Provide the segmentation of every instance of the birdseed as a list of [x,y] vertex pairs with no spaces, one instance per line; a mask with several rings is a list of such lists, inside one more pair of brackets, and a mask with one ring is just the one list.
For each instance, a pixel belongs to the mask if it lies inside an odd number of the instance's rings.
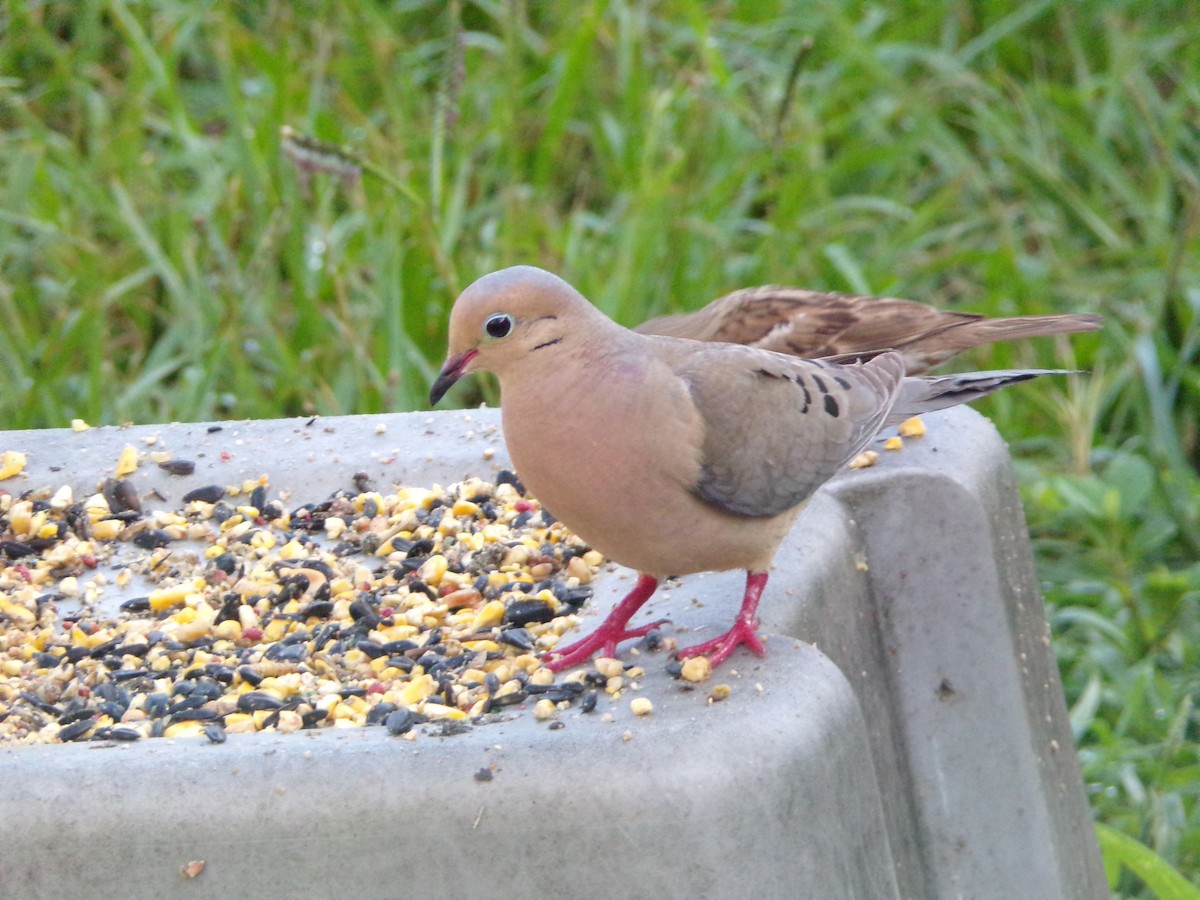
[[[538,655],[573,627],[602,559],[521,492],[512,473],[502,472],[493,483],[474,478],[445,488],[398,487],[388,494],[362,488],[288,510],[263,478],[235,486],[205,486],[189,491],[182,508],[149,510],[124,476],[132,471],[127,447],[111,477],[90,497],[74,498],[67,487],[10,493],[0,486],[0,745],[194,736],[218,744],[230,733],[383,725],[398,735],[427,720],[473,720],[529,699],[542,717],[588,696],[582,674],[557,681]],[[110,608],[136,578],[149,585],[146,593]],[[19,473],[25,460],[5,454],[5,468]]]

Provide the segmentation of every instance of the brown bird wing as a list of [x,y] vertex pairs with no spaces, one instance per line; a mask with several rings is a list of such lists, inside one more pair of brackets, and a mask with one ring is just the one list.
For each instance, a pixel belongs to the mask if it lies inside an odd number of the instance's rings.
[[860,296],[776,286],[766,286],[736,291],[718,299],[697,312],[657,318],[638,326],[637,331],[699,340],[738,343],[805,358],[818,358],[884,348],[902,351],[908,374],[920,373],[977,344],[1061,333],[1095,330],[1100,327],[1101,317],[1088,314],[1072,314],[989,319],[979,314],[944,311],[921,303],[895,298]]

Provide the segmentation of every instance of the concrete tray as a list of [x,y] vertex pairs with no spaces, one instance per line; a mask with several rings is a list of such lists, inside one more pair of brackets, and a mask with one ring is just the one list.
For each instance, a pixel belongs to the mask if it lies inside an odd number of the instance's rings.
[[[91,743],[0,750],[0,896],[492,897],[1099,897],[1107,894],[1005,446],[984,418],[961,409],[926,417],[930,435],[882,457],[876,468],[844,473],[816,497],[782,548],[761,609],[769,656],[736,655],[702,688],[687,691],[663,672],[664,657],[647,653],[641,694],[655,703],[652,716],[633,717],[626,697],[586,715],[572,708],[555,731],[520,708],[508,719],[444,736],[431,724],[413,741],[391,737],[383,728],[230,736],[226,744],[156,738],[125,747]],[[197,461],[196,474],[179,479],[145,465],[132,477],[143,497],[156,487],[172,504],[190,487],[270,475],[272,491],[290,490],[289,504],[320,500],[362,471],[378,485],[443,483],[492,474],[506,462],[495,410],[339,418],[178,425],[0,433],[0,450],[19,449],[30,456],[24,477],[0,485],[12,492],[66,483],[89,493],[110,470],[121,448],[157,434],[158,446]],[[654,599],[642,615],[667,618],[692,641],[727,627],[741,597],[740,572],[687,578]],[[596,581],[596,617],[633,584],[629,572],[615,568]],[[710,704],[708,686],[729,683],[730,699]],[[196,859],[206,863],[197,878],[182,878],[179,867]]]

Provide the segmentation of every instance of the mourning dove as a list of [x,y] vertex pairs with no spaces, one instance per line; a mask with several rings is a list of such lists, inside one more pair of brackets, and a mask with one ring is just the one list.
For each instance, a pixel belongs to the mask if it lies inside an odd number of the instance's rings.
[[919,374],[978,344],[1099,329],[1102,317],[1089,314],[1070,314],[991,318],[973,313],[943,311],[924,304],[896,298],[860,296],[765,285],[736,291],[717,299],[698,311],[652,319],[636,327],[637,332],[715,342],[737,343],[806,358],[818,358],[885,348],[896,350],[904,356],[907,374]]
[[707,655],[716,666],[741,644],[762,655],[755,614],[775,550],[810,496],[885,427],[917,414],[976,399],[1006,385],[1042,374],[1044,370],[997,371],[928,378],[906,377],[903,355],[890,350],[866,355],[861,360],[808,360],[744,346],[640,334],[612,322],[564,280],[534,267],[513,267],[481,277],[457,298],[450,317],[448,357],[430,391],[434,405],[462,375],[481,370],[493,371],[500,383],[503,431],[512,460],[525,485],[565,525],[607,557],[640,572],[635,586],[592,635],[551,654],[546,664],[558,670],[586,661],[596,650],[612,657],[619,642],[646,634],[656,623],[630,629],[628,622],[664,578],[712,570],[746,569],[746,588],[740,612],[728,633],[680,652],[679,656]]

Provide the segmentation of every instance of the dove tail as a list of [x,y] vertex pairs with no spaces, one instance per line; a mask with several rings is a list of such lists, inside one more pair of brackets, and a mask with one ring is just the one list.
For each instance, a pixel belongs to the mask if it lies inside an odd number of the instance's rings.
[[1030,369],[1026,370],[998,370],[929,377],[909,377],[902,382],[898,396],[885,422],[884,427],[897,424],[912,416],[971,402],[1010,385],[1029,380],[1042,375],[1065,375],[1078,373],[1068,370]]

